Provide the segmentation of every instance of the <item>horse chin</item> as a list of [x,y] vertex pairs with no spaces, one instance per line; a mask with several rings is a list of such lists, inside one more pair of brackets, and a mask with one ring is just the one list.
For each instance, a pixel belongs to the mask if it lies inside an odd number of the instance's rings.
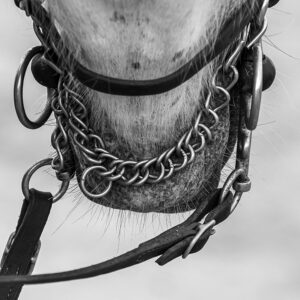
[[[121,185],[117,183],[113,183],[111,190],[106,196],[99,198],[88,198],[92,201],[98,204],[116,209],[147,213],[148,212],[172,213],[188,211],[195,208],[210,192],[217,188],[220,180],[221,171],[228,159],[233,149],[236,139],[236,111],[231,113],[229,108],[224,108],[220,117],[219,125],[213,131],[213,139],[200,153],[196,154],[194,161],[185,168],[174,174],[168,179],[156,184],[145,184],[138,187]],[[99,177],[92,176],[86,183],[86,187],[94,193],[99,193],[103,188],[103,183]],[[80,181],[80,175],[86,167],[79,151],[75,146],[74,151],[77,158],[77,176]],[[118,152],[122,152],[122,145],[117,145],[117,141],[115,147],[118,148]],[[237,110],[235,107],[230,110]]]
[[205,174],[206,172],[202,157],[199,156],[189,168],[175,175],[170,179],[155,185],[146,184],[140,187],[127,187],[116,184],[109,193],[109,194],[102,198],[98,199],[91,199],[93,202],[116,209],[127,210],[144,213],[152,212],[167,213],[172,213],[188,211],[196,207],[206,195],[218,186],[220,174],[220,168],[216,166],[210,170],[210,174]]

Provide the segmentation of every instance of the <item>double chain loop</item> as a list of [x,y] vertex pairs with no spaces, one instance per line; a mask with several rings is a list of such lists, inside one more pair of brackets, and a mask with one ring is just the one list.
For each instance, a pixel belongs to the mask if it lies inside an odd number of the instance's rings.
[[[231,99],[230,91],[238,82],[239,74],[235,64],[245,43],[242,37],[235,50],[229,60],[217,68],[211,82],[211,88],[206,98],[204,108],[197,116],[192,127],[182,135],[176,145],[166,150],[159,156],[140,161],[123,160],[108,152],[102,138],[94,133],[88,125],[88,112],[85,106],[83,97],[77,92],[74,83],[74,79],[68,71],[63,71],[61,65],[56,65],[44,55],[44,60],[54,69],[58,69],[60,75],[57,88],[51,98],[51,108],[54,113],[57,125],[52,135],[51,141],[57,155],[52,159],[52,167],[56,172],[58,179],[63,181],[74,176],[75,166],[71,144],[75,146],[82,156],[86,167],[79,181],[79,185],[83,193],[90,198],[100,198],[105,196],[110,190],[114,182],[123,185],[140,186],[144,184],[154,184],[159,183],[169,178],[175,173],[185,168],[193,162],[196,154],[204,150],[207,145],[213,140],[213,131],[219,123],[219,112],[228,106]],[[91,173],[99,177],[104,184],[104,190],[99,192],[99,186],[94,194],[90,191],[87,182]],[[38,29],[39,37],[45,49],[52,49],[50,41],[46,39],[42,29]],[[213,108],[212,99],[216,96],[222,100],[222,104]],[[226,87],[219,83],[226,81]]]
[[232,208],[232,212],[244,192],[248,192],[251,187],[251,182],[248,176],[250,155],[252,135],[252,131],[256,128],[258,120],[262,94],[263,78],[262,59],[263,61],[262,39],[267,27],[266,13],[269,6],[269,0],[265,0],[263,4],[260,12],[257,17],[249,26],[249,30],[247,35],[250,41],[246,42],[245,46],[248,50],[253,51],[253,63],[254,69],[253,88],[252,95],[242,95],[238,131],[238,137],[236,161],[236,166],[234,171],[230,174],[223,187],[222,193],[220,199],[221,204],[227,195],[230,189],[235,190],[235,200]]
[[[87,117],[88,113],[82,98],[72,85],[73,79],[71,74],[65,74],[60,77],[57,97],[53,99],[52,105],[55,117],[58,125],[53,135],[53,145],[57,152],[54,166],[57,172],[64,168],[64,154],[69,152],[67,140],[73,142],[84,159],[84,163],[87,167],[83,172],[79,181],[80,188],[85,195],[91,198],[100,198],[104,196],[108,193],[114,182],[124,185],[140,186],[144,184],[155,184],[160,182],[169,178],[175,173],[185,168],[194,161],[196,153],[203,151],[206,145],[212,141],[213,137],[212,131],[218,125],[219,121],[218,113],[222,109],[228,106],[231,99],[230,91],[238,80],[238,72],[235,66],[231,65],[225,75],[224,67],[219,67],[212,79],[212,89],[209,93],[205,102],[205,110],[200,112],[197,116],[193,125],[188,131],[184,133],[175,146],[166,150],[159,156],[140,161],[135,161],[123,160],[108,151],[102,138],[94,133],[88,125]],[[91,172],[106,183],[103,191],[99,193],[98,188],[95,194],[88,190],[87,180]],[[211,107],[211,100],[213,97],[213,93],[217,94],[220,98],[224,99],[223,103],[219,106],[215,108]],[[220,75],[230,79],[229,84],[225,87],[218,84],[217,79]],[[203,119],[207,121],[203,124]]]
[[[44,62],[59,75],[57,87],[51,91],[45,114],[35,127],[40,126],[53,110],[57,125],[51,137],[51,141],[56,153],[51,163],[52,167],[56,172],[57,178],[64,183],[71,180],[75,173],[74,147],[81,156],[85,167],[79,179],[79,185],[83,193],[90,198],[102,198],[108,193],[115,182],[127,186],[140,186],[144,184],[157,184],[169,178],[175,173],[189,166],[195,159],[196,154],[204,150],[207,145],[214,140],[213,132],[220,122],[219,115],[222,109],[227,108],[231,100],[231,90],[237,83],[239,79],[239,73],[236,64],[245,47],[254,52],[254,78],[252,96],[243,97],[241,106],[236,163],[236,168],[229,176],[224,185],[220,201],[223,202],[229,190],[233,188],[236,192],[235,199],[237,204],[243,192],[249,191],[251,185],[248,175],[249,159],[251,143],[251,133],[257,125],[262,89],[262,53],[261,40],[267,28],[267,22],[265,16],[269,2],[265,0],[260,13],[255,20],[246,26],[229,58],[217,68],[211,82],[211,87],[205,100],[204,107],[199,113],[190,129],[182,135],[177,144],[166,150],[158,156],[140,161],[124,160],[110,153],[106,147],[104,140],[89,127],[88,117],[89,113],[85,105],[83,97],[77,92],[74,79],[67,66],[56,58],[60,56],[58,49],[59,45],[54,32],[50,32],[50,26],[44,25],[34,19],[34,28],[44,50],[42,54]],[[88,178],[92,172],[101,182],[100,186],[94,191],[89,190]],[[26,121],[23,100],[20,96],[17,111]],[[30,14],[29,2],[25,1],[17,1],[20,7]],[[217,105],[213,102],[221,102],[212,100],[217,98],[222,99],[222,103]],[[26,68],[18,74],[24,79]],[[26,61],[27,66],[33,57],[31,56]],[[22,89],[15,88],[18,92],[22,94]]]

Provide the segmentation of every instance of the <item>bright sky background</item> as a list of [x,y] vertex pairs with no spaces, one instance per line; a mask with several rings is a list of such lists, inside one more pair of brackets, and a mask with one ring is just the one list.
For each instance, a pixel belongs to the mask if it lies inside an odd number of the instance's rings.
[[[300,157],[300,101],[299,97],[300,81],[300,2],[296,0],[283,1],[269,13],[269,38],[265,44],[265,51],[275,62],[278,73],[275,85],[264,95],[260,124],[254,135],[250,175],[253,181],[253,191],[244,197],[238,208],[228,221],[217,228],[217,232],[202,252],[190,257],[185,261],[179,259],[163,268],[158,267],[153,261],[103,277],[83,281],[25,288],[21,298],[31,300],[69,299],[146,300],[218,299],[229,300],[300,300],[300,294]],[[87,201],[76,201],[69,197],[55,205],[42,240],[42,249],[35,272],[40,272],[64,270],[96,263],[130,249],[164,229],[182,220],[182,216],[169,217],[148,215],[147,220],[136,214],[123,218],[116,212],[93,206]],[[51,152],[50,141],[51,125],[34,132],[24,129],[18,122],[14,111],[12,93],[14,75],[21,57],[27,49],[37,44],[29,21],[15,8],[12,0],[1,0],[0,5],[0,91],[1,95],[0,108],[0,189],[1,193],[0,208],[0,249],[4,249],[5,242],[16,223],[22,199],[20,184],[23,173],[36,161],[44,158]],[[27,101],[34,112],[42,108],[44,90],[29,81],[25,92],[31,96]],[[49,184],[49,175],[43,174],[32,183],[46,190],[51,183],[52,192],[57,187],[54,178]],[[275,46],[268,45],[270,40]]]

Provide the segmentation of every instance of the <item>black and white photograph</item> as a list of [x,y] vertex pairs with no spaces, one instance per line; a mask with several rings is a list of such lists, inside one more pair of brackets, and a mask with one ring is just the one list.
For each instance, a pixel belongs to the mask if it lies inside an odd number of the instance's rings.
[[180,300],[184,299],[233,300],[300,300],[300,101],[300,1],[294,0],[6,0],[0,2],[0,240],[0,300]]

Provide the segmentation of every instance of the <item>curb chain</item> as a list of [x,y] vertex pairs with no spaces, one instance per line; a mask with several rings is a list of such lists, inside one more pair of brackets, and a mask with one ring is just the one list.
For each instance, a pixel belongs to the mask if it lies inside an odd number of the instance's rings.
[[[84,159],[84,162],[87,167],[81,176],[79,184],[84,194],[89,197],[98,198],[105,196],[109,192],[113,182],[128,186],[140,186],[146,183],[153,184],[158,183],[169,178],[175,173],[185,168],[194,161],[195,155],[203,150],[207,144],[213,140],[212,130],[219,124],[219,117],[217,113],[222,109],[228,106],[231,99],[230,91],[238,81],[239,75],[235,66],[231,65],[225,77],[230,78],[230,82],[225,88],[217,83],[220,72],[223,77],[224,73],[223,67],[219,67],[212,79],[212,91],[209,92],[205,102],[205,109],[198,114],[192,127],[188,131],[184,133],[175,146],[166,150],[159,156],[140,161],[123,160],[108,152],[102,138],[94,133],[92,129],[88,127],[87,122],[88,111],[83,103],[83,99],[79,94],[74,91],[73,79],[69,73],[60,77],[58,92],[57,96],[52,100],[52,108],[58,125],[52,136],[52,144],[58,155],[54,158],[52,166],[59,173],[65,169],[65,157],[68,157],[70,151],[69,146],[70,142],[75,144]],[[86,182],[92,172],[106,182],[102,192],[94,194],[87,190],[86,186]],[[211,101],[214,93],[221,95],[224,101],[221,105],[214,109],[211,108]],[[204,117],[207,121],[207,125],[203,124],[202,120]]]
[[[82,155],[86,168],[80,176],[79,185],[85,195],[92,198],[101,198],[109,192],[114,182],[124,185],[140,186],[146,183],[151,184],[158,183],[169,178],[175,173],[185,168],[194,161],[196,154],[204,150],[206,145],[213,141],[213,131],[219,123],[219,111],[228,106],[231,99],[230,90],[237,84],[239,77],[239,73],[235,65],[245,47],[254,51],[255,60],[254,65],[255,69],[253,97],[244,97],[241,107],[237,153],[236,168],[229,176],[224,185],[220,202],[224,201],[227,194],[232,188],[236,190],[236,202],[237,204],[243,192],[248,191],[251,185],[248,175],[248,170],[252,132],[257,124],[261,95],[261,79],[262,73],[261,58],[262,54],[261,39],[267,29],[267,22],[265,16],[269,2],[269,0],[265,0],[260,13],[254,21],[246,27],[230,57],[220,66],[216,70],[211,83],[211,89],[208,93],[203,110],[198,114],[193,125],[180,139],[176,145],[154,158],[140,161],[123,160],[108,152],[103,139],[88,126],[88,111],[84,104],[83,99],[76,91],[71,74],[65,70],[69,69],[59,59],[59,40],[56,31],[49,25],[50,19],[45,20],[46,24],[43,24],[33,17],[35,33],[44,47],[43,61],[59,74],[59,83],[57,89],[51,90],[49,102],[57,123],[57,126],[52,135],[51,140],[52,145],[57,152],[51,163],[52,167],[55,171],[64,188],[75,174],[75,161],[73,155],[72,146],[73,144]],[[101,180],[101,192],[96,195],[87,189],[87,182],[92,172]],[[225,99],[220,106],[213,108],[211,101],[215,93]],[[20,2],[23,9],[30,15],[30,8],[25,0]],[[219,82],[229,81],[228,86],[223,86]],[[23,190],[29,189],[29,180],[23,180],[28,184]],[[221,81],[218,76],[227,79]]]

